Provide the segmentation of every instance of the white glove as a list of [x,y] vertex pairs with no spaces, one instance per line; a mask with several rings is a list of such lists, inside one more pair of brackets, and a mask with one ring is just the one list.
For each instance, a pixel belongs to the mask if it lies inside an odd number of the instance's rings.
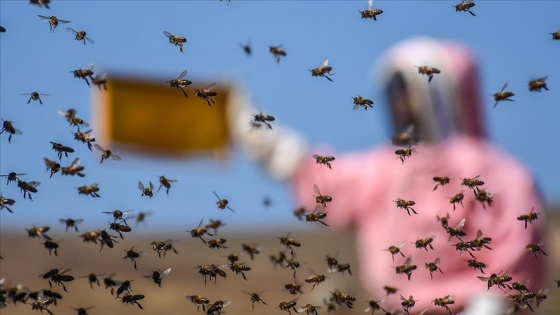
[[280,126],[276,123],[272,123],[272,130],[262,123],[259,129],[253,125],[253,115],[260,113],[252,106],[249,98],[240,87],[234,87],[231,92],[228,109],[228,119],[232,133],[233,139],[239,143],[251,158],[259,162],[270,175],[278,180],[287,180],[293,176],[300,162],[307,150],[307,146],[303,138],[296,132],[287,128]]

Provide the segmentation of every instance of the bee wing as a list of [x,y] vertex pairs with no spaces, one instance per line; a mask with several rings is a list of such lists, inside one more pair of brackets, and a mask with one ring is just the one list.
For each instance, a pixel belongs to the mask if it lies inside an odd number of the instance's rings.
[[152,190],[154,189],[154,188],[153,184],[150,180],[149,182],[151,191]]
[[214,194],[220,201],[221,199],[217,194],[215,191],[213,191]]
[[210,85],[206,88],[206,90],[211,91],[213,87],[214,87],[216,83],[214,83]]
[[358,109],[360,105],[359,104],[355,104],[353,107],[353,110],[357,110]]
[[91,44],[94,44],[94,42],[91,38],[87,37],[84,38]]
[[28,182],[29,185],[33,187],[36,187],[40,185],[40,182],[34,181],[30,181],[32,182]]
[[503,92],[506,88],[508,84],[508,82],[506,82],[502,88],[500,92]]
[[168,37],[172,37],[173,35],[170,33],[166,31],[163,31],[164,36]]
[[144,186],[140,180],[138,183],[138,189],[143,190],[144,190]]
[[71,163],[70,167],[73,168],[79,166],[80,162],[80,158],[78,157]]
[[169,268],[160,273],[160,276],[163,277],[167,276],[171,271],[171,268]]
[[75,221],[74,219],[74,224],[80,224],[85,220],[81,219],[76,219]]
[[67,219],[59,219],[59,222],[63,224],[67,224]]
[[69,27],[67,27],[66,30],[75,34],[78,32],[73,29]]
[[44,20],[49,20],[50,18],[51,17],[47,17],[42,15],[39,15],[37,16]]
[[64,20],[58,19],[58,22],[61,23],[70,23],[70,21],[66,20]]
[[479,231],[478,229],[476,237],[478,240],[481,236],[482,238],[483,233],[480,229]]
[[117,155],[113,154],[111,154],[112,159],[115,160],[121,160],[121,157]]
[[96,144],[94,144],[94,146],[97,150],[101,151],[105,151],[100,145]]
[[321,68],[322,67],[326,67],[328,64],[328,60],[329,62],[328,58],[326,59],[324,59],[320,65],[319,67]]
[[313,186],[314,191],[316,194],[321,195],[320,191],[317,185],[315,183]]
[[90,64],[89,66],[84,69],[85,70],[92,70],[94,66],[94,64]]
[[188,70],[184,70],[179,76],[177,79],[178,80],[179,80],[186,76],[188,72]]
[[412,256],[410,256],[412,255],[408,256],[404,264],[404,265],[408,265],[410,264],[412,260]]
[[466,219],[464,218],[454,227],[460,229],[464,227]]

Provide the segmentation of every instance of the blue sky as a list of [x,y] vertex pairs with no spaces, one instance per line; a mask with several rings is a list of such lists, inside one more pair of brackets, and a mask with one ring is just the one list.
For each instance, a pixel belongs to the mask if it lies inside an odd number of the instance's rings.
[[[15,185],[0,184],[0,193],[15,200],[14,213],[0,212],[1,228],[46,225],[62,230],[58,218],[84,218],[83,230],[103,227],[110,217],[100,212],[121,209],[153,212],[145,229],[153,232],[165,225],[177,232],[193,229],[201,218],[219,218],[232,225],[243,222],[263,230],[271,220],[289,226],[297,223],[290,213],[295,206],[286,184],[273,182],[237,148],[227,164],[210,161],[155,161],[120,153],[122,160],[98,163],[98,152],[90,153],[84,145],[73,140],[73,130],[57,112],[72,107],[78,109],[78,115],[91,123],[91,91],[82,80],[74,79],[70,71],[93,64],[95,73],[123,72],[140,76],[175,78],[183,69],[188,69],[190,80],[217,80],[225,78],[241,83],[264,111],[274,115],[277,123],[294,127],[313,145],[328,145],[340,152],[364,149],[389,141],[385,107],[373,74],[373,66],[384,51],[397,42],[416,35],[456,40],[473,48],[480,62],[486,119],[490,139],[526,164],[534,173],[548,203],[560,203],[560,123],[560,41],[553,41],[549,33],[560,30],[560,1],[477,1],[473,10],[477,16],[456,12],[451,6],[460,1],[376,1],[373,6],[384,10],[377,22],[361,19],[358,11],[367,8],[367,1],[240,1],[223,2],[211,1],[53,1],[50,10],[31,5],[24,1],[0,1],[0,24],[8,30],[0,35],[0,117],[12,121],[23,134],[14,136],[10,145],[5,134],[0,135],[0,174],[14,171],[28,174],[22,179],[42,182],[33,202],[24,199]],[[87,175],[84,179],[55,175],[50,180],[43,164],[43,157],[56,158],[48,141],[60,142],[76,148],[76,153],[60,164],[69,165],[74,157],[79,157]],[[157,181],[157,174],[180,180],[167,195],[161,193],[150,199],[141,196],[136,182]],[[494,111],[492,96],[507,80],[516,102],[502,104]],[[328,57],[334,73],[332,83],[323,78],[312,78],[309,71]],[[374,100],[377,108],[366,111],[353,111],[351,97],[359,94]],[[528,80],[547,75],[550,91],[530,94],[526,87]],[[78,196],[74,187],[99,182],[101,198]],[[162,30],[187,37],[183,55],[163,37]],[[74,40],[65,27],[86,31],[96,44],[86,46]],[[221,212],[215,207],[213,190],[229,200],[236,213]],[[54,15],[72,23],[59,25],[54,34],[38,15]],[[268,46],[282,44],[288,55],[277,64],[268,50]],[[32,91],[51,94],[42,98],[44,106],[34,102],[26,104],[28,97],[19,94]],[[239,45],[251,42],[254,55],[247,57]],[[262,206],[263,196],[269,196],[274,201],[270,209]]]

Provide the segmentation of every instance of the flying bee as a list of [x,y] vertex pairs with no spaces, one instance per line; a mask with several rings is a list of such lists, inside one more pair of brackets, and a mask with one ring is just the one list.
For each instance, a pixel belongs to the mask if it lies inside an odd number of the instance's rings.
[[399,157],[403,164],[406,158],[411,156],[414,149],[411,147],[406,147],[399,149],[395,150],[395,154]]
[[126,232],[131,232],[132,230],[128,225],[124,225],[119,223],[113,222],[109,222],[109,227],[110,229],[115,231],[119,234],[120,238],[124,240],[123,234],[122,234],[123,232],[128,233]]
[[285,245],[293,254],[293,248],[291,247],[301,247],[301,243],[290,237],[291,232],[286,235],[286,237],[278,237],[279,241],[280,239],[280,244]]
[[43,6],[47,9],[50,9],[49,5],[50,1],[51,0],[29,0],[29,3],[32,4],[37,5],[37,6],[42,8]]
[[351,271],[351,267],[350,264],[346,263],[342,264],[338,263],[340,264],[337,264],[336,272],[345,273],[343,272],[348,271],[349,274],[352,275]]
[[135,280],[126,280],[122,282],[117,282],[117,286],[118,284],[119,286],[116,292],[116,298],[117,298],[123,293],[126,291],[127,294],[130,294],[131,291],[132,293],[131,282]]
[[303,285],[299,284],[296,279],[294,282],[295,283],[291,283],[284,285],[284,287],[290,294],[295,295],[299,294],[303,294],[303,292],[301,289]]
[[58,256],[57,253],[59,247],[58,243],[53,241],[47,240],[43,243],[40,244],[43,244],[45,248],[49,251],[49,256],[54,251],[55,256]]
[[240,44],[240,45],[243,50],[247,55],[247,56],[251,56],[252,52],[252,50],[250,42],[246,44]]
[[92,308],[94,307],[92,306],[85,308],[82,307],[78,308],[71,308],[78,313],[76,314],[78,315],[88,315],[87,311],[91,309]]
[[488,266],[484,263],[479,261],[475,259],[472,259],[466,260],[467,264],[467,266],[474,269],[475,270],[480,270],[483,275],[484,273],[484,268],[485,268]]
[[153,250],[157,252],[160,259],[161,257],[162,252],[165,258],[165,253],[168,251],[172,251],[176,254],[178,254],[177,250],[175,249],[173,245],[173,244],[177,242],[170,239],[166,239],[168,240],[160,241],[154,241],[149,244],[152,245]]
[[432,301],[432,302],[435,306],[439,306],[445,309],[451,314],[453,314],[452,310],[447,306],[455,303],[454,298],[453,296],[448,295],[446,296],[441,298],[437,298]]
[[206,225],[205,226],[206,229],[212,229],[215,235],[217,235],[217,232],[219,228],[226,225],[225,223],[224,223],[220,220],[216,220],[210,219],[208,224]]
[[208,245],[210,249],[215,249],[213,248],[220,249],[225,248],[227,249],[228,247],[223,244],[225,244],[227,240],[224,238],[216,238],[208,241]]
[[476,258],[475,257],[471,251],[473,248],[472,244],[469,244],[469,242],[464,242],[462,239],[461,241],[452,245],[454,246],[456,250],[460,251],[460,255],[461,255],[465,252],[469,253],[469,254],[472,258]]
[[515,101],[509,98],[515,95],[515,94],[509,91],[505,91],[506,88],[508,84],[508,82],[506,82],[500,91],[501,92],[494,93],[493,95],[495,102],[494,106],[492,107],[496,108],[496,107],[500,101]]
[[284,265],[283,264],[286,258],[286,256],[285,252],[281,251],[279,251],[276,255],[272,254],[269,257],[270,261],[276,269],[276,265],[280,265],[283,269],[284,267]]
[[[80,126],[87,127],[90,125],[82,119],[75,115],[72,116],[67,118],[67,120],[70,124],[70,126],[76,126],[79,128]],[[65,115],[65,112],[60,111],[59,114],[64,115]]]
[[330,226],[321,220],[327,217],[328,212],[321,211],[325,208],[321,205],[317,205],[317,206],[312,213],[308,214],[305,215],[306,221],[307,222],[318,222],[325,226]]
[[108,214],[112,215],[115,223],[119,222],[123,222],[126,225],[128,225],[124,216],[129,213],[133,212],[135,210],[117,210],[119,209],[112,211],[103,211],[102,213]]
[[8,206],[11,206],[15,204],[15,200],[7,198],[4,198],[6,197],[0,195],[0,210],[6,208],[10,213],[14,213],[13,212]]
[[68,157],[68,153],[73,153],[74,151],[74,149],[70,147],[62,145],[62,144],[56,142],[52,142],[51,140],[52,148],[53,150],[57,151],[57,153],[59,160],[61,160],[64,153],[65,157]]
[[18,180],[18,188],[19,186],[21,192],[23,192],[24,199],[25,199],[27,195],[31,201],[32,200],[31,193],[37,193],[37,191],[38,191],[36,187],[40,185],[40,182],[34,181],[28,182],[20,180]]
[[93,284],[97,284],[97,286],[100,286],[100,283],[99,278],[103,276],[104,275],[100,274],[91,273],[85,276],[81,276],[78,278],[87,278],[91,289],[93,289]]
[[89,231],[79,236],[83,239],[83,242],[92,242],[97,245],[97,241],[101,234],[101,232],[99,231]]
[[149,188],[145,188],[141,181],[139,181],[138,184],[138,189],[142,191],[141,197],[142,196],[146,196],[152,198],[153,196],[153,191],[154,187],[151,181],[149,181]]
[[290,301],[278,303],[280,304],[275,308],[278,308],[283,311],[287,311],[290,315],[292,315],[290,311],[291,310],[297,312],[296,308],[295,308],[298,298],[297,298]]
[[115,236],[110,234],[105,230],[101,230],[100,233],[100,240],[99,240],[101,245],[100,248],[100,253],[103,248],[105,244],[106,245],[110,248],[113,248],[114,244],[115,243],[119,243],[114,239],[118,238]]
[[51,240],[51,238],[44,233],[48,232],[50,229],[50,227],[48,226],[34,226],[31,228],[26,230],[28,234],[28,237],[34,238],[36,237],[43,238],[46,240]]
[[545,81],[546,80],[548,76],[547,76],[540,78],[529,81],[528,85],[529,87],[529,91],[541,91],[541,89],[549,90]]
[[168,38],[169,42],[170,43],[180,47],[180,50],[183,54],[183,43],[187,43],[187,39],[185,37],[177,35],[173,35],[170,33],[166,31],[163,31],[164,36]]
[[90,152],[92,149],[92,143],[95,142],[95,138],[92,134],[91,136],[90,134],[92,130],[91,129],[87,131],[83,132],[80,131],[78,127],[77,133],[76,131],[74,134],[74,139],[83,143],[86,143]]
[[336,312],[336,305],[333,297],[331,295],[328,300],[325,298],[323,298],[323,304],[326,305],[328,314],[329,313],[332,312]]
[[300,221],[302,221],[305,216],[305,214],[307,211],[304,207],[300,207],[293,210],[293,212],[294,216]]
[[78,175],[79,177],[83,177],[86,175],[82,172],[85,168],[86,167],[78,165],[80,164],[80,158],[76,158],[71,164],[70,166],[65,167],[61,167],[61,174],[64,175],[73,175],[71,176]]
[[44,310],[51,315],[54,315],[54,313],[48,309],[56,300],[52,298],[38,298],[37,300],[31,303],[32,309],[33,310],[38,310],[42,312]]
[[55,161],[44,158],[44,162],[48,172],[49,170],[51,171],[50,178],[52,178],[52,175],[56,173],[60,170],[61,166],[60,164]]
[[275,117],[271,115],[265,114],[261,112],[260,113],[256,115],[252,115],[254,118],[254,122],[260,123],[264,123],[268,128],[272,130],[273,129],[271,125],[267,122],[276,120],[275,119]]
[[261,303],[261,302],[266,305],[268,304],[263,300],[261,299],[260,294],[263,292],[257,293],[250,293],[245,291],[241,291],[244,293],[250,296],[250,298],[252,305],[252,309],[254,312],[254,304],[257,303]]
[[107,150],[103,149],[100,145],[96,144],[94,144],[95,148],[100,151],[102,151],[100,164],[101,163],[105,160],[106,160],[110,157],[114,160],[121,160],[121,157],[111,152],[111,150]]
[[462,192],[460,193],[459,193],[450,198],[450,203],[454,204],[453,205],[453,209],[455,212],[456,207],[456,203],[459,203],[464,207],[462,202],[464,198],[464,194]]
[[253,244],[242,243],[242,249],[247,253],[249,254],[251,260],[254,260],[254,256],[260,253],[261,249],[261,248]]
[[390,286],[384,286],[383,289],[385,290],[386,294],[386,295],[395,294],[398,290],[398,288]]
[[541,302],[548,298],[548,289],[538,289],[540,290],[535,293],[535,298],[537,302],[537,307],[539,306]]
[[175,79],[164,82],[167,83],[171,86],[169,87],[175,88],[183,93],[184,96],[188,98],[188,94],[186,92],[183,88],[185,88],[189,85],[192,84],[192,81],[183,78],[187,75],[188,71],[189,70],[185,70]]
[[472,249],[481,250],[483,246],[484,247],[488,249],[493,250],[487,245],[491,243],[492,239],[493,238],[487,237],[482,237],[483,233],[480,229],[477,232],[476,238],[466,243],[468,248]]
[[217,276],[216,272],[213,270],[212,269],[210,265],[207,265],[203,266],[197,265],[197,266],[193,268],[198,270],[196,271],[203,276],[205,285],[206,285],[207,281],[207,279],[208,277],[211,282],[212,278],[216,278]]
[[353,105],[353,110],[357,110],[362,105],[367,112],[368,107],[373,108],[374,108],[374,102],[371,100],[358,95],[357,97],[352,97],[354,106]]
[[90,44],[94,44],[94,41],[90,38],[86,36],[88,34],[84,31],[76,31],[73,29],[69,27],[68,27],[65,29],[69,32],[73,33],[75,36],[75,40],[79,41],[83,41],[83,44],[86,45],[86,39]]
[[0,175],[0,177],[6,177],[7,179],[7,185],[11,182],[15,182],[19,181],[19,180],[18,176],[22,176],[27,174],[26,173],[22,173],[10,172],[10,173],[2,175]]
[[462,220],[453,227],[447,227],[446,230],[447,234],[449,234],[449,238],[448,241],[450,241],[453,237],[457,237],[460,241],[461,240],[463,239],[460,237],[466,236],[466,232],[461,229],[464,227],[466,219],[464,217]]
[[233,212],[235,212],[235,210],[234,210],[228,206],[229,201],[226,199],[221,199],[214,190],[213,192],[215,196],[216,196],[218,200],[216,203],[219,209],[224,209],[226,208]]
[[207,313],[207,315],[221,315],[222,309],[232,303],[230,302],[232,301],[223,301],[219,300],[215,302],[208,308]]
[[311,289],[312,292],[314,288],[314,287],[318,285],[322,282],[324,282],[327,278],[326,276],[322,274],[318,274],[312,270],[310,269],[309,269],[312,273],[310,276],[305,279],[305,282],[308,283],[313,283],[313,285]]
[[497,274],[494,273],[489,276],[491,277],[484,277],[480,276],[476,277],[478,278],[482,281],[483,281],[487,282],[488,286],[488,290],[493,286],[495,285],[501,289],[505,289],[506,288],[512,290],[511,286],[506,282],[512,281],[512,277],[501,271]]
[[93,79],[94,72],[92,70],[94,65],[92,64],[87,67],[83,69],[82,68],[75,70],[71,71],[69,71],[73,73],[75,78],[80,78],[85,80],[89,88],[91,86],[89,82],[88,77],[93,81],[94,77]]
[[516,303],[515,306],[519,307],[518,304],[522,304],[524,308],[528,308],[532,311],[534,312],[532,306],[528,303],[534,301],[535,296],[535,292],[521,292],[517,294],[508,295],[509,299],[513,302]]
[[146,253],[142,251],[138,252],[134,251],[134,246],[129,250],[123,249],[126,253],[125,257],[122,258],[125,259],[130,259],[134,266],[135,270],[137,270],[137,264],[136,259],[140,258],[145,255],[146,255]]
[[428,247],[430,247],[430,249],[434,250],[432,244],[434,237],[432,236],[430,237],[429,237],[421,239],[417,239],[414,243],[417,249],[418,248],[423,248],[427,251],[428,251]]
[[3,121],[2,127],[3,125],[3,127],[1,131],[0,132],[1,135],[4,131],[9,134],[8,141],[10,143],[11,143],[12,135],[20,135],[23,133],[17,129],[13,126],[13,122],[2,119]]
[[475,194],[479,192],[480,191],[479,186],[481,186],[485,184],[484,182],[479,179],[480,175],[478,175],[472,178],[462,178],[461,186],[466,186],[471,189],[475,192]]
[[210,104],[216,104],[214,98],[212,97],[217,96],[217,92],[213,91],[212,90],[216,83],[214,83],[203,89],[195,89],[195,95],[200,98],[205,100],[210,108],[212,105]]
[[332,297],[335,302],[339,305],[345,304],[348,308],[352,308],[353,306],[353,302],[355,302],[356,298],[346,293],[344,293],[338,290],[333,291],[335,292],[330,292]]
[[412,272],[417,269],[417,265],[415,265],[411,264],[412,258],[412,256],[408,256],[408,257],[403,265],[395,266],[396,274],[406,274],[408,278],[408,280],[410,280]]
[[103,75],[99,75],[95,76],[92,80],[92,83],[97,86],[98,86],[99,91],[105,90],[106,92],[107,90],[107,84],[108,80],[107,79],[106,74],[101,74]]
[[190,300],[190,301],[197,306],[197,312],[202,305],[203,312],[204,311],[206,311],[205,306],[205,305],[210,304],[210,301],[206,298],[199,295],[191,295],[185,297]]
[[201,227],[203,220],[202,218],[196,228],[191,230],[190,233],[193,238],[197,238],[201,239],[204,244],[207,244],[207,242],[201,237],[205,234],[211,236],[213,236],[213,234],[209,233],[206,227]]
[[161,175],[163,176],[159,176],[159,181],[160,185],[157,191],[158,193],[162,186],[166,188],[166,193],[168,194],[171,187],[171,183],[177,182],[177,180],[175,180],[167,179],[165,176]]
[[49,17],[41,15],[38,15],[41,19],[49,21],[50,31],[51,32],[55,33],[54,32],[59,23],[64,23],[62,24],[70,23],[70,21],[58,19],[56,16],[51,16]]
[[135,216],[130,216],[126,218],[134,218],[136,222],[136,226],[137,226],[141,223],[146,221],[145,220],[146,216],[148,216],[152,214],[151,210],[146,212],[140,212]]
[[280,62],[280,56],[285,56],[287,55],[285,50],[282,47],[282,45],[278,45],[280,46],[269,46],[269,50],[272,54],[278,63]]
[[138,301],[143,299],[146,297],[143,295],[133,295],[127,294],[129,295],[125,295],[121,298],[121,302],[127,304],[133,305],[137,305],[141,310],[144,310],[142,306]]
[[313,185],[313,188],[316,195],[314,195],[315,199],[317,204],[321,204],[323,207],[327,207],[327,203],[332,201],[332,197],[327,195],[322,195],[317,185]]
[[435,261],[426,263],[425,264],[426,270],[427,268],[430,273],[431,279],[433,279],[433,272],[439,271],[440,273],[444,274],[440,267],[437,265],[440,263],[440,259],[436,257]]
[[512,289],[521,292],[527,292],[529,291],[525,283],[524,283],[525,281],[520,282],[516,281],[517,282],[512,282],[511,285]]
[[555,40],[560,40],[560,30],[552,33],[549,33],[552,35],[552,39]]
[[471,0],[464,0],[460,3],[451,7],[455,7],[456,11],[457,12],[461,12],[461,11],[470,13],[473,16],[477,16],[469,9],[475,6],[475,3]]
[[405,240],[398,245],[396,246],[392,245],[390,246],[386,249],[385,250],[390,252],[392,256],[393,261],[394,261],[394,257],[396,254],[400,254],[403,258],[407,257],[402,253],[401,248],[406,244]]
[[367,8],[369,9],[362,11],[358,10],[361,15],[361,18],[364,19],[374,19],[374,21],[377,21],[377,16],[382,14],[383,12],[383,10],[379,9],[373,9],[370,7]]
[[285,268],[289,268],[292,269],[293,273],[293,278],[297,277],[296,276],[296,270],[300,267],[300,263],[296,260],[295,261],[294,253],[292,253],[292,257],[291,258],[286,260],[286,264],[287,263]]
[[144,277],[148,279],[152,279],[161,289],[161,284],[164,277],[165,277],[170,273],[171,269],[172,268],[168,268],[163,271],[159,270],[155,271],[152,271],[152,274]]
[[300,313],[304,312],[308,315],[318,315],[318,310],[322,308],[321,306],[315,306],[311,304],[307,304],[303,307],[298,308],[297,307],[296,312]]
[[419,140],[417,135],[416,134],[414,125],[411,124],[402,132],[398,134],[393,135],[392,137],[392,141],[393,145],[408,147],[412,147],[413,145],[417,144]]
[[244,280],[248,280],[247,279],[245,272],[247,272],[251,270],[251,267],[246,265],[247,264],[243,263],[234,262],[229,264],[228,265],[231,271],[236,273],[237,275],[241,274]]
[[409,314],[410,309],[415,306],[415,302],[418,300],[414,300],[413,296],[411,294],[408,299],[404,298],[401,294],[401,304],[406,314]]
[[415,205],[415,202],[411,200],[406,200],[399,198],[395,200],[393,200],[396,204],[397,208],[401,208],[406,210],[409,216],[411,216],[410,211],[411,211],[415,214],[419,214],[411,207]]
[[440,69],[434,67],[426,66],[419,66],[418,69],[418,73],[420,74],[427,75],[430,83],[433,78],[434,74],[438,74],[441,72]]
[[19,95],[28,95],[30,96],[27,103],[28,105],[32,100],[35,101],[39,101],[42,106],[43,104],[43,103],[41,99],[41,96],[50,96],[49,94],[45,94],[39,93],[35,91],[34,91],[30,93],[23,93]]
[[526,222],[525,223],[525,230],[527,227],[528,223],[530,223],[533,221],[537,220],[539,214],[541,213],[535,213],[534,210],[534,206],[528,214],[524,214],[517,217],[517,220]]
[[316,154],[314,154],[313,157],[316,161],[316,164],[323,164],[327,166],[328,168],[332,170],[332,168],[330,162],[334,161],[336,157],[332,156],[323,156]]
[[446,176],[441,176],[443,177],[433,177],[433,181],[434,181],[438,183],[434,188],[433,190],[435,191],[439,185],[443,186],[450,183],[450,178]]
[[65,273],[71,270],[69,269],[62,271],[61,272],[62,268],[58,269],[55,268],[40,276],[44,279],[48,280],[48,282],[51,289],[53,283],[63,287],[64,292],[68,292],[65,285],[64,286],[64,282],[69,282],[74,280],[74,277]]
[[101,196],[97,193],[99,192],[99,188],[97,183],[90,185],[86,185],[78,187],[78,194],[80,194],[89,195],[95,198]]
[[448,213],[445,215],[447,216],[439,217],[439,215],[436,215],[437,219],[437,221],[441,223],[442,227],[445,229],[447,229],[449,225],[449,221],[450,217]]
[[375,311],[379,310],[385,313],[389,313],[390,314],[389,312],[380,306],[380,304],[384,302],[384,299],[380,301],[369,300],[368,302],[368,306],[365,310],[364,312],[368,312],[371,311],[372,313],[372,315],[374,315]]
[[476,197],[475,199],[480,202],[483,206],[484,209],[486,209],[486,204],[488,204],[488,206],[492,206],[493,200],[493,199],[495,195],[486,191],[482,189],[483,190],[479,190],[477,194],[476,192]]
[[535,258],[536,260],[537,258],[537,252],[539,252],[546,256],[549,256],[544,251],[542,248],[543,242],[541,241],[536,244],[532,243],[526,245],[526,249],[534,254]]
[[333,75],[332,71],[332,67],[328,66],[328,59],[324,59],[320,66],[310,70],[312,76],[319,76],[327,78],[328,80],[332,82],[332,79],[326,74],[330,75]]
[[338,265],[338,261],[336,258],[336,257],[338,254],[338,253],[333,257],[327,254],[325,259],[329,268],[329,271],[333,272],[332,271],[334,267],[335,269]]

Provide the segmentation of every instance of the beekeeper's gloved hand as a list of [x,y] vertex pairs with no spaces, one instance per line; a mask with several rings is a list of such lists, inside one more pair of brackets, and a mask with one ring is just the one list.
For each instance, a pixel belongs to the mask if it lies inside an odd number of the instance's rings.
[[307,152],[307,146],[303,138],[296,132],[278,124],[275,122],[271,124],[273,129],[269,129],[266,125],[261,124],[260,128],[256,128],[253,123],[253,116],[260,112],[252,106],[251,101],[241,88],[237,87],[232,90],[228,115],[229,124],[231,128],[234,141],[238,143],[251,158],[259,162],[270,175],[276,179],[281,180],[286,180],[292,177],[305,153]]

